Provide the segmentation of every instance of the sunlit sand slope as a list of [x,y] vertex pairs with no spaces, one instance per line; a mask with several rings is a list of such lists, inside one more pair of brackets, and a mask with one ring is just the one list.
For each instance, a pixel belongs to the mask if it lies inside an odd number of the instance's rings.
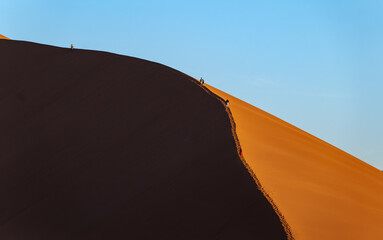
[[383,174],[377,169],[325,142],[267,113],[238,99],[212,87],[207,87],[223,98],[230,100],[230,108],[235,121],[237,134],[243,150],[244,158],[251,167],[266,191],[271,197],[290,226],[294,237],[298,240],[303,239],[311,240],[316,239],[324,240],[335,239],[383,239]]
[[10,39],[6,37],[0,34],[0,39]]
[[134,58],[101,52],[58,48],[25,42],[0,40],[0,210],[0,239],[34,240],[91,239],[174,239],[178,240],[193,239],[287,239],[280,221],[273,208],[259,190],[239,157],[232,132],[230,119],[223,104],[213,95],[206,91],[193,79],[180,72],[162,65]]

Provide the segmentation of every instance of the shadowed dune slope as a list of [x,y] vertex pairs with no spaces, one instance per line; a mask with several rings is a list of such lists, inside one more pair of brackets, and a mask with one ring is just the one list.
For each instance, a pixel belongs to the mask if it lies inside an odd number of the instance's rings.
[[251,176],[240,160],[232,134],[230,120],[222,103],[202,89],[193,79],[175,70],[162,65],[138,59],[101,52],[65,49],[25,42],[0,40],[0,116],[0,239],[220,239],[285,239],[286,235],[280,222],[272,207],[258,189]]
[[244,158],[256,175],[265,190],[274,202],[289,225],[295,239],[319,240],[342,239],[383,239],[383,174],[377,169],[325,142],[267,113],[208,85],[208,88],[223,98],[230,100],[230,108],[236,124],[236,131],[243,150]]
[[0,34],[0,39],[10,39],[6,37]]

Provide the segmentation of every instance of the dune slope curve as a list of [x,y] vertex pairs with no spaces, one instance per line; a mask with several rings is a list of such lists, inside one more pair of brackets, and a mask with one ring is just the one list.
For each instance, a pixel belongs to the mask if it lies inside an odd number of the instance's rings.
[[0,239],[217,239],[286,239],[286,234],[278,217],[241,162],[231,130],[230,120],[222,103],[202,89],[193,79],[175,70],[162,65],[138,59],[101,52],[65,49],[25,42],[0,40],[0,51],[3,56],[0,60],[0,112],[2,117],[0,124]]
[[236,132],[242,148],[245,161],[254,172],[262,185],[263,190],[269,195],[288,224],[293,235],[296,240],[333,239],[383,239],[383,175],[381,171],[344,152],[337,148],[280,119],[211,86],[206,85],[212,91],[221,97],[230,101],[230,108],[236,124]]

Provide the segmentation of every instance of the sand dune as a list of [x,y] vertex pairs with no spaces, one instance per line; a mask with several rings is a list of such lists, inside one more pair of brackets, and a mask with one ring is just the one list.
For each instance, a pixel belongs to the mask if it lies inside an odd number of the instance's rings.
[[0,39],[10,39],[6,37],[0,34]]
[[[197,81],[176,70],[148,61],[96,51],[72,50],[24,42],[0,40],[0,71],[0,113],[3,117],[0,122],[0,239],[271,239],[286,239],[290,230],[295,239],[383,239],[383,174],[377,169],[317,138],[261,110],[206,84],[204,85],[221,98],[230,100],[230,109],[225,108],[221,100],[199,85]],[[238,156],[238,143],[243,151],[243,157]],[[250,168],[248,172],[241,160]],[[256,180],[264,193],[257,188]]]
[[273,208],[257,187],[248,171],[241,162],[232,133],[230,119],[223,104],[213,95],[204,90],[195,80],[175,70],[162,65],[138,59],[95,51],[73,50],[24,42],[0,40],[0,116],[0,239],[136,239],[286,239],[286,234],[278,217]]
[[243,150],[244,158],[255,173],[266,191],[284,216],[291,229],[293,235],[297,240],[330,239],[383,239],[383,176],[382,172],[333,146],[265,112],[213,87],[207,86],[214,92],[223,98],[230,100],[230,108],[236,124],[236,131]]

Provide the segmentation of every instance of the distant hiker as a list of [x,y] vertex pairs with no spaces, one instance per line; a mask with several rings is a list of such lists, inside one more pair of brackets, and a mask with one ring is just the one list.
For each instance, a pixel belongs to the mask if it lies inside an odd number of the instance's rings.
[[228,98],[225,102],[226,107],[229,107],[229,101]]
[[239,150],[241,157],[243,155],[242,148],[240,148],[240,152]]
[[71,50],[75,49],[74,48],[73,44],[71,44]]
[[204,84],[204,80],[201,76],[200,83],[202,86]]

